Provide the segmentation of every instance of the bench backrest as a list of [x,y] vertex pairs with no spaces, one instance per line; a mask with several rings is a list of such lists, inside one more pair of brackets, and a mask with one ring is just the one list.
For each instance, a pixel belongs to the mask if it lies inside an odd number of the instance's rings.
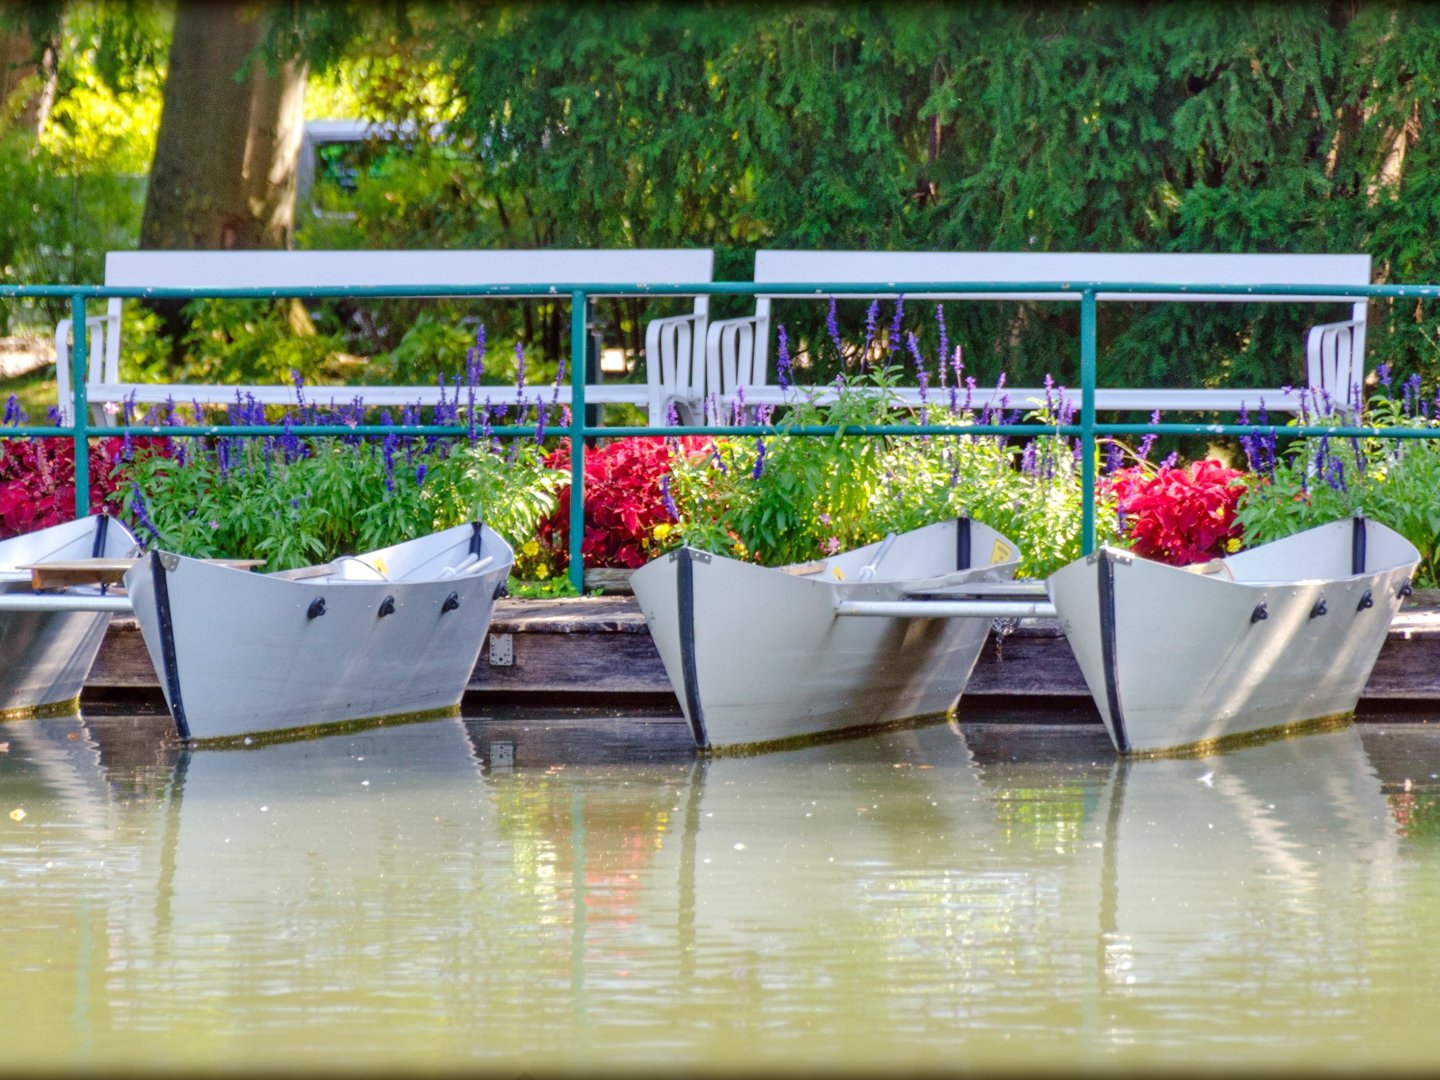
[[[1371,278],[1371,258],[1364,254],[1261,254],[831,251],[760,250],[755,257],[754,282],[775,284],[901,282],[962,283],[1019,282],[1087,282],[1187,284],[1220,284],[1369,285]],[[1254,301],[1343,302],[1343,298],[1319,296],[1098,293],[1101,299]],[[1079,299],[1078,294],[1012,293],[972,293],[948,291],[940,293],[913,293],[918,298]]]
[[[489,285],[518,286],[504,297],[524,298],[552,295],[551,283],[603,284],[701,284],[712,280],[714,255],[710,249],[528,249],[498,250],[115,251],[106,253],[104,285],[115,287],[154,288],[270,288],[280,297],[290,288],[396,287]],[[122,299],[111,298],[104,315],[91,318],[88,382],[120,383]],[[693,315],[701,321],[708,316],[709,296],[695,297]],[[68,349],[69,319],[57,327],[57,351]],[[69,395],[68,369],[59,375],[61,402]]]
[[193,288],[294,287],[398,286],[533,285],[537,289],[507,295],[524,296],[548,295],[551,282],[611,284],[681,284],[710,282],[713,270],[713,252],[706,249],[627,249],[605,250],[538,249],[489,251],[463,250],[142,251],[106,253],[105,285],[119,287]]
[[[1371,258],[1365,254],[1257,254],[1161,253],[836,251],[760,250],[756,253],[753,280],[758,284],[867,284],[900,286],[927,283],[957,286],[939,291],[879,288],[863,297],[881,299],[904,295],[917,299],[961,299],[1079,301],[1082,294],[1026,291],[969,292],[964,284],[1109,282],[1115,284],[1344,286],[1367,285],[1371,283]],[[1308,294],[1274,294],[1259,290],[1247,293],[1128,293],[1097,291],[1097,299],[1109,301],[1351,303],[1350,320],[1313,327],[1306,341],[1309,386],[1335,388],[1340,400],[1349,400],[1344,388],[1362,374],[1367,299]],[[731,386],[767,384],[772,295],[757,294],[754,317],[711,325],[707,354],[709,380],[725,394]]]

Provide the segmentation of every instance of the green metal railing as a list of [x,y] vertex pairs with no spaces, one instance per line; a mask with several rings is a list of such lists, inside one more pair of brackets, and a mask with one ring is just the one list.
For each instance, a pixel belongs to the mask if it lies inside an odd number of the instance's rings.
[[[1096,418],[1098,292],[1113,296],[1131,294],[1254,296],[1272,302],[1290,295],[1313,303],[1316,296],[1336,299],[1440,299],[1440,285],[1382,285],[1352,286],[1279,284],[1233,285],[1090,282],[959,283],[944,282],[806,283],[783,285],[737,282],[628,286],[586,283],[504,285],[190,289],[93,286],[0,286],[0,298],[61,297],[69,299],[72,317],[70,425],[24,425],[6,429],[5,435],[72,437],[75,447],[76,516],[89,512],[89,439],[115,430],[90,423],[86,379],[88,356],[86,301],[113,298],[197,299],[368,298],[569,298],[571,302],[570,424],[545,427],[546,434],[570,441],[570,577],[577,589],[584,589],[582,556],[585,440],[636,435],[869,435],[1077,435],[1081,441],[1082,485],[1086,494],[1082,515],[1082,551],[1088,555],[1096,546],[1095,500],[1097,439],[1102,436],[1147,434],[1270,435],[1292,439],[1312,435],[1409,438],[1440,438],[1440,428],[1341,426],[1305,424],[1268,425],[1203,423],[1097,423]],[[591,296],[763,295],[774,297],[823,297],[961,293],[976,295],[1018,292],[1078,299],[1081,313],[1079,343],[1081,408],[1079,423],[847,425],[790,426],[782,430],[774,425],[595,426],[585,423],[585,361]],[[131,425],[134,434],[179,437],[282,435],[289,430],[282,425]],[[307,425],[306,436],[395,434],[459,437],[469,434],[463,425]],[[534,436],[534,424],[491,427],[497,436]]]

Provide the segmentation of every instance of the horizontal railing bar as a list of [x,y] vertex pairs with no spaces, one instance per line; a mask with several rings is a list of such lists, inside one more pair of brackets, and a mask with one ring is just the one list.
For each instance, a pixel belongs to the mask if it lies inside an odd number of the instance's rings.
[[[547,437],[617,437],[638,436],[665,438],[696,435],[767,436],[899,435],[906,436],[1080,435],[1081,424],[1031,424],[921,425],[757,425],[713,426],[691,425],[669,427],[625,426],[604,427],[555,425],[476,426],[475,437],[534,437],[539,430]],[[298,438],[397,435],[467,438],[470,432],[465,426],[441,425],[238,425],[132,425],[120,428],[87,428],[92,438],[119,438],[127,431],[133,436],[217,437],[294,435]],[[1133,423],[1095,424],[1095,434],[1154,434],[1271,435],[1287,438],[1326,436],[1341,438],[1440,438],[1440,428],[1182,423],[1163,422],[1156,424]],[[73,436],[75,429],[66,425],[0,427],[0,438]]]
[[590,296],[751,295],[785,297],[936,293],[966,294],[977,297],[989,294],[1053,294],[1059,299],[1080,299],[1086,291],[1097,293],[1097,299],[1112,299],[1125,294],[1160,294],[1177,296],[1294,297],[1423,299],[1440,297],[1440,285],[1310,284],[1281,283],[1223,284],[1090,281],[1019,282],[891,281],[856,283],[695,282],[691,283],[550,283],[442,285],[226,287],[181,287],[38,285],[0,285],[0,297],[62,297],[180,299],[352,298],[411,298],[490,297],[568,300],[572,292],[583,292]]

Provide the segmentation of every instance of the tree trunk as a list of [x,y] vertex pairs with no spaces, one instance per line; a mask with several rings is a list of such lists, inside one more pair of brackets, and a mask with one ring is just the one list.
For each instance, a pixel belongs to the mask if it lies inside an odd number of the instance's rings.
[[237,82],[236,75],[262,41],[266,27],[263,13],[252,4],[182,0],[177,5],[161,122],[141,226],[140,247],[148,249],[256,249],[289,247],[293,226],[296,170],[303,131],[303,107],[306,66],[302,61],[286,62],[272,75],[261,58],[253,58],[246,78]]
[[58,78],[59,34],[45,34],[38,44],[24,25],[18,25],[12,29],[0,34],[0,101],[8,101],[10,96],[30,81],[29,93],[18,110],[17,125],[37,133],[43,131],[55,99]]

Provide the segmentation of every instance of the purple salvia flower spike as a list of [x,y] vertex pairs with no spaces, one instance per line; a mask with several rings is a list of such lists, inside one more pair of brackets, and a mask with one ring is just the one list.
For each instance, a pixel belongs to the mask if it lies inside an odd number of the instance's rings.
[[943,304],[937,302],[936,309],[936,320],[938,327],[939,342],[937,354],[941,371],[942,386],[944,383],[944,369],[946,358],[948,354],[948,332],[944,312]]
[[836,298],[832,295],[829,299],[829,303],[826,321],[827,333],[842,362],[844,358],[844,347],[838,323],[837,304]]
[[790,384],[791,362],[788,340],[788,335],[785,327],[781,325],[778,329],[777,340],[777,382],[782,390],[788,389]]
[[871,349],[874,343],[880,308],[880,300],[875,300],[868,306],[866,317],[866,335],[860,358],[860,369],[862,373],[866,370],[869,360]]
[[903,294],[896,297],[894,313],[887,342],[888,350],[891,354],[899,351],[901,347],[901,330],[903,321],[904,299]]

